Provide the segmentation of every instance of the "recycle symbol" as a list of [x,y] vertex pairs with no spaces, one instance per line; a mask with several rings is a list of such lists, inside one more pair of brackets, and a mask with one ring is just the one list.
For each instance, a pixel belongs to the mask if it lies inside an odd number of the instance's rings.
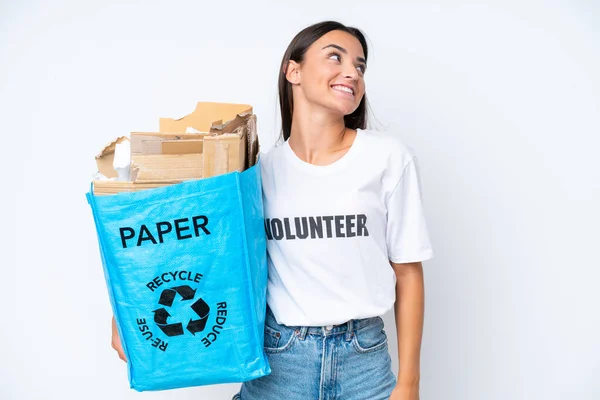
[[[209,314],[210,308],[206,302],[201,297],[191,305],[191,309],[198,315],[199,319],[190,319],[186,327],[187,330],[194,335],[204,330]],[[153,310],[154,316],[154,321],[161,330],[168,336],[176,336],[184,334],[182,322],[172,323],[168,323],[167,319],[172,315],[163,307]],[[177,293],[181,296],[181,301],[189,301],[194,299],[196,290],[187,285],[180,286],[164,289],[158,302],[159,304],[167,307],[171,307]]]

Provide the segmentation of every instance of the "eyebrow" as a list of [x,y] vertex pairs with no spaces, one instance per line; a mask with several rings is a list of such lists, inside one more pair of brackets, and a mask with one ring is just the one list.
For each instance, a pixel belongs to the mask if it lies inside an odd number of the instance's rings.
[[[348,53],[346,49],[336,44],[330,44],[325,46],[321,49],[323,50],[329,47],[332,47],[337,49],[343,53],[346,54]],[[362,57],[356,57],[356,60],[365,64],[366,64],[366,60]]]

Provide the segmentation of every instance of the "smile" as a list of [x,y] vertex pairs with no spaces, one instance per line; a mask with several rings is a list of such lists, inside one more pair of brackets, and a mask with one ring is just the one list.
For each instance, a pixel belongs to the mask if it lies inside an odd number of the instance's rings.
[[331,87],[334,88],[332,89],[342,92],[347,93],[352,96],[354,96],[354,92],[352,89],[345,86],[339,85],[335,85]]

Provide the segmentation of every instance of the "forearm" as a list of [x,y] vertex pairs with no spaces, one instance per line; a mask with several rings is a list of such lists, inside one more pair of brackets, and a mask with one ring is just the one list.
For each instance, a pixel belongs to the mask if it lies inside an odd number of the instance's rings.
[[420,378],[420,355],[424,314],[424,290],[423,273],[421,263],[410,263],[396,269],[396,300],[394,308],[395,319],[397,330],[397,337],[399,362],[398,385],[418,385]]

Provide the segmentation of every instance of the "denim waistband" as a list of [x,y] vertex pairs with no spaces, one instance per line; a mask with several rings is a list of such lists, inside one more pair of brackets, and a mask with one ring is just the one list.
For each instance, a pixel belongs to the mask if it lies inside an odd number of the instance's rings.
[[293,329],[298,336],[303,340],[307,334],[326,336],[343,333],[347,333],[347,337],[351,339],[355,330],[360,329],[371,324],[384,322],[380,317],[371,317],[360,319],[352,319],[341,324],[322,326],[305,326],[285,325],[277,323],[276,319],[269,306],[267,304],[266,311],[266,323],[270,326],[276,328],[276,327]]

